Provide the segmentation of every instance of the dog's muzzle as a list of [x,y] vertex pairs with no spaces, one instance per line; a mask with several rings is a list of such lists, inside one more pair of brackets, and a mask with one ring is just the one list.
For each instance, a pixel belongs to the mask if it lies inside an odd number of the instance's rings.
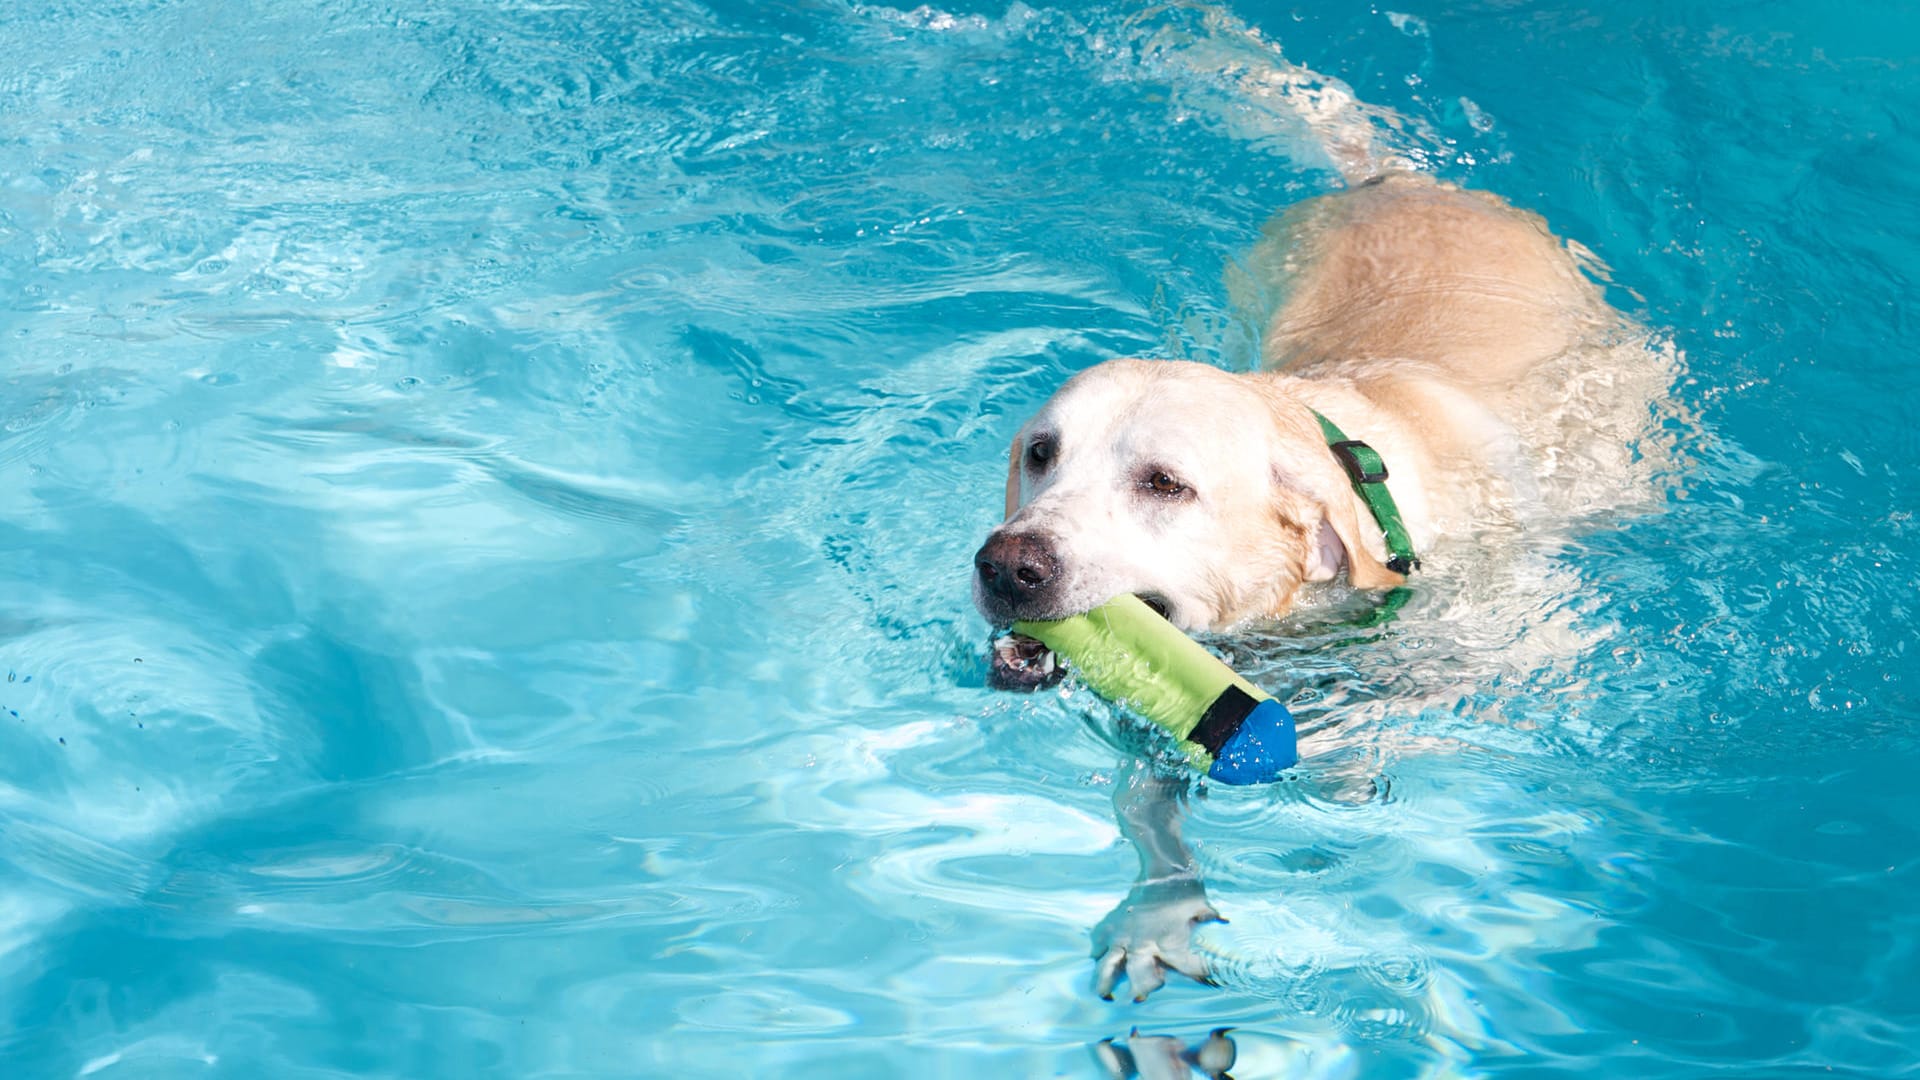
[[992,534],[974,557],[976,592],[983,613],[996,622],[1007,622],[1017,618],[1049,617],[1058,592],[1061,575],[1053,538],[1046,533],[1001,530]]

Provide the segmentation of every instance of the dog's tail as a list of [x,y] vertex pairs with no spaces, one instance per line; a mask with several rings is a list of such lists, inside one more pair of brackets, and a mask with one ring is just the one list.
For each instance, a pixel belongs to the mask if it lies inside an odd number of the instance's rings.
[[1392,172],[1431,172],[1448,153],[1448,141],[1422,121],[1361,101],[1348,84],[1287,59],[1277,44],[1224,8],[1206,4],[1177,3],[1159,6],[1130,19],[1140,63],[1149,76],[1167,84],[1184,106],[1201,111],[1235,135],[1305,163],[1325,164],[1349,186]]

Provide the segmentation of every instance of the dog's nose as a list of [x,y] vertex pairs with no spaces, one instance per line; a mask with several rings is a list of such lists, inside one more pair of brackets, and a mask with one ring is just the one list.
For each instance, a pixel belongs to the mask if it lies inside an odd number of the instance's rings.
[[1058,576],[1058,564],[1049,539],[1042,534],[1015,532],[997,532],[990,537],[975,556],[976,573],[984,590],[1015,609],[1043,594]]

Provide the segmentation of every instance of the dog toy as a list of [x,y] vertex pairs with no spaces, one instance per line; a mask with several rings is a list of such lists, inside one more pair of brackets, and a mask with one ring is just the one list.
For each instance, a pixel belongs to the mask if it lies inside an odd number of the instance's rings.
[[1243,785],[1270,782],[1298,761],[1295,720],[1282,704],[1246,680],[1135,596],[1123,595],[1084,614],[1059,620],[1014,622],[1014,632],[1040,641],[1077,670],[1083,682],[1103,697],[1123,705],[1171,733],[1194,766],[1221,783]]

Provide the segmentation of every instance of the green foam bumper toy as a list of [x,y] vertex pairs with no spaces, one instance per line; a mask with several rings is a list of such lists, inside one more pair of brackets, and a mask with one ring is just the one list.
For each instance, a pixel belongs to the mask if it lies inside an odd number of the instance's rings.
[[1221,783],[1243,785],[1270,782],[1298,761],[1295,721],[1285,706],[1238,674],[1135,596],[1123,595],[1084,614],[1059,620],[1014,622],[1014,632],[1040,641],[1075,669],[1083,682],[1104,698],[1123,705],[1171,733],[1194,766]]

